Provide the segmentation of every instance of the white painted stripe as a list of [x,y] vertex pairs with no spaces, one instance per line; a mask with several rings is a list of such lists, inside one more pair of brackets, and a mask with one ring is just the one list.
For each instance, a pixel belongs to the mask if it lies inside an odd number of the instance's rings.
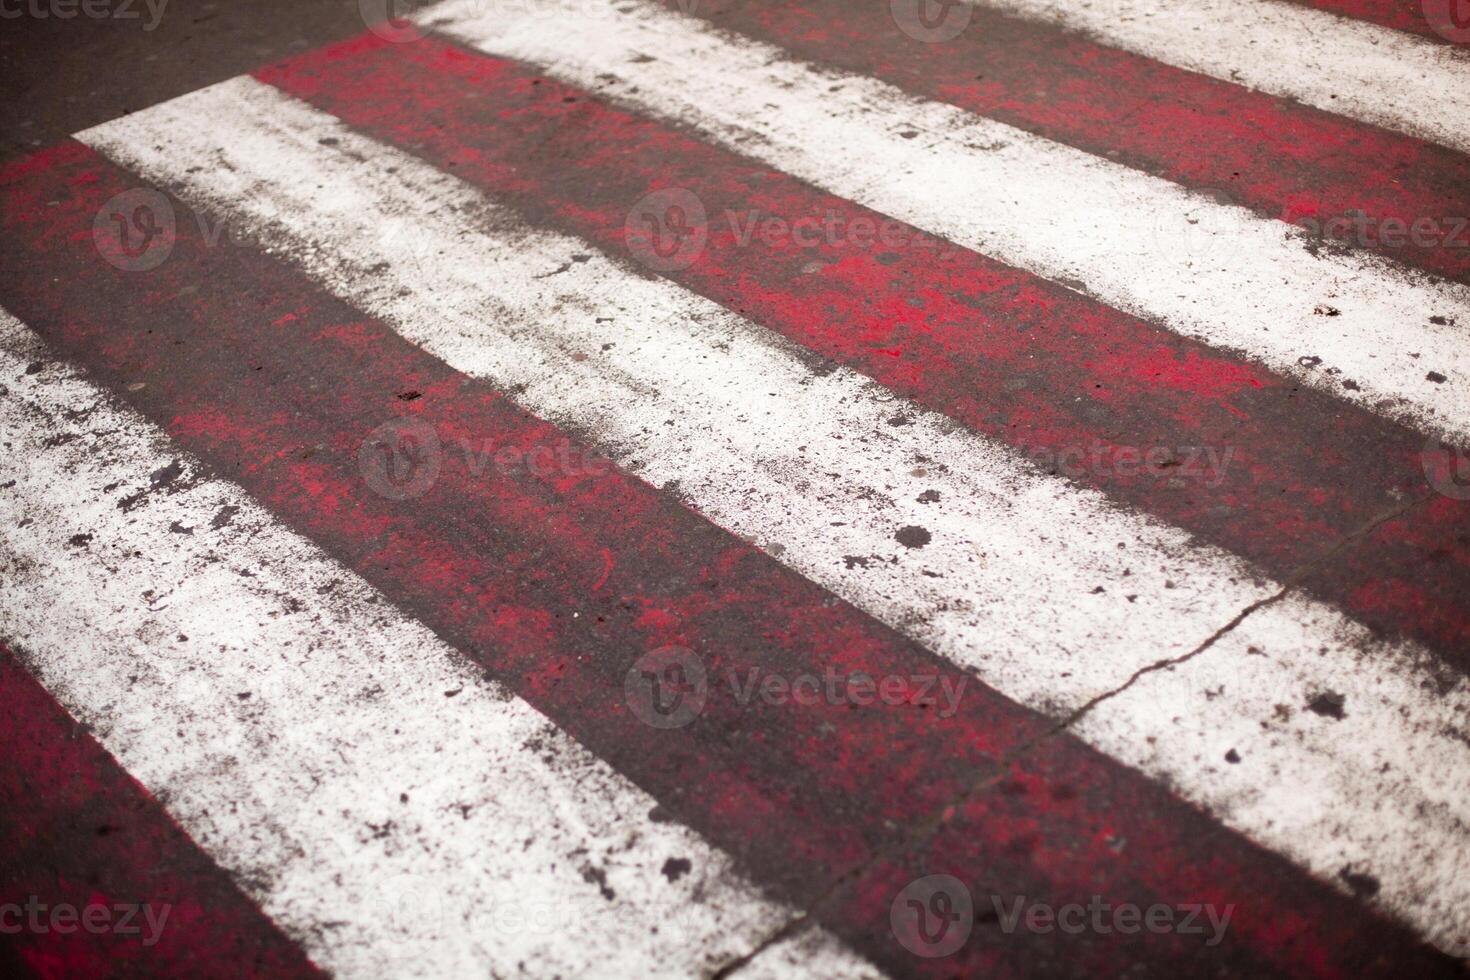
[[[1036,470],[1012,453],[844,368],[822,370],[776,335],[662,279],[635,274],[575,238],[528,229],[470,186],[253,80],[241,77],[83,133],[84,141],[299,264],[331,290],[468,374],[490,378],[530,411],[579,433],[654,485],[669,486],[718,524],[755,541],[779,560],[961,665],[1016,700],[1059,715],[1123,684],[1136,669],[1187,652],[1253,603],[1279,590],[1241,561]],[[1251,617],[1206,655],[1100,706],[1080,730],[1094,745],[1170,784],[1232,825],[1330,879],[1348,864],[1382,879],[1380,902],[1431,934],[1455,928],[1470,915],[1470,881],[1460,874],[1464,819],[1470,812],[1470,744],[1455,739],[1470,704],[1470,683],[1436,688],[1415,647],[1388,647],[1322,604],[1297,599]],[[1360,707],[1336,723],[1300,709],[1328,688]],[[1232,732],[1252,761],[1221,777],[1221,732]],[[924,527],[933,540],[913,551],[894,539],[905,526]],[[1267,691],[1276,700],[1263,716],[1258,701]],[[1274,718],[1277,702],[1291,709],[1289,719]]]
[[1096,41],[1156,60],[1448,146],[1463,152],[1470,151],[1470,52],[1381,26],[1278,0],[1099,0],[1083,3],[1060,0],[978,0],[978,5],[1081,33]]
[[[30,330],[0,312],[0,486],[0,632],[53,694],[316,961],[338,976],[697,976],[753,949],[796,911],[763,899],[731,869],[730,860],[686,828],[649,818],[656,803],[331,558],[277,522],[236,485],[205,477],[156,428],[50,357]],[[874,977],[867,965],[819,935],[804,975]],[[150,492],[150,477],[179,459],[179,478]],[[666,860],[689,859],[693,869],[672,881],[662,872]]]
[[792,60],[777,48],[725,35],[701,21],[634,0],[614,4],[576,0],[451,0],[424,12],[426,22],[474,47],[538,64],[552,75],[652,114],[686,123],[717,143],[943,238],[1083,291],[1112,306],[1223,348],[1243,351],[1277,371],[1413,425],[1470,438],[1470,288],[1433,279],[1375,256],[1314,254],[1300,229],[1209,198],[1180,186],[944,104],[920,100],[880,82]]

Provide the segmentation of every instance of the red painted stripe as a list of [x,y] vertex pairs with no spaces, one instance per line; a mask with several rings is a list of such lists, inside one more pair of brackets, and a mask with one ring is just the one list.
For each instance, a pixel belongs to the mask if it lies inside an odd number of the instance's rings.
[[[677,186],[695,191],[712,217],[706,247],[691,267],[664,275],[981,432],[1032,452],[1103,451],[1101,466],[1088,463],[1082,481],[1253,561],[1285,581],[1305,563],[1403,503],[1432,495],[1423,468],[1424,437],[1235,357],[1133,318],[1050,283],[903,227],[905,247],[847,237],[741,237],[726,214],[819,222],[832,214],[843,229],[884,217],[654,122],[627,114],[518,65],[431,41],[389,46],[369,36],[274,66],[260,77],[339,116],[366,133],[427,159],[519,208],[532,222],[547,222],[627,257],[626,222],[631,208],[652,190]],[[1470,643],[1470,502],[1445,500],[1403,518],[1403,532],[1375,539],[1372,553],[1335,559],[1313,582],[1316,591],[1376,628],[1414,635],[1463,666]],[[1190,466],[1184,447],[1208,447],[1230,458],[1218,487],[1142,467],[1122,473],[1107,462],[1126,447],[1179,449],[1180,472]]]
[[[239,891],[227,872],[214,865],[142,786],[132,779],[44,690],[9,651],[0,646],[0,702],[7,718],[0,728],[0,950],[0,970],[11,976],[63,977],[122,976],[301,977],[321,975],[299,949]],[[118,910],[117,905],[152,905],[156,930],[143,913]],[[7,905],[21,906],[21,916],[3,912]]]
[[[291,527],[313,538],[660,800],[668,811],[735,855],[759,882],[804,907],[838,877],[908,839],[975,778],[1000,766],[1008,779],[960,810],[922,854],[974,883],[1058,902],[1095,893],[1143,904],[1227,900],[1237,904],[1236,924],[1223,944],[1205,950],[1194,936],[1150,936],[1146,946],[1109,936],[978,933],[959,958],[919,961],[896,946],[867,878],[821,914],[824,921],[895,972],[932,977],[984,966],[999,975],[1035,975],[1037,964],[1173,975],[1206,967],[1253,975],[1306,972],[1323,976],[1385,972],[1391,959],[1431,973],[1449,967],[1403,931],[1215,823],[1146,779],[1063,736],[1016,763],[1003,758],[1049,730],[1046,723],[808,582],[657,490],[577,449],[575,473],[484,469],[460,452],[444,451],[438,478],[421,497],[396,503],[372,492],[359,469],[359,447],[386,420],[409,416],[431,426],[445,446],[554,451],[567,436],[331,297],[282,259],[222,241],[211,249],[195,222],[181,221],[168,261],[146,274],[124,272],[101,260],[90,239],[96,209],[137,179],[104,160],[78,158],[5,187],[0,256],[18,275],[0,287],[0,301],[223,475],[239,482]],[[967,687],[953,716],[915,705],[743,706],[729,677],[823,675],[829,670],[883,677],[934,677]],[[669,643],[696,650],[713,677],[704,711],[686,727],[658,730],[639,722],[626,704],[625,677],[641,656]]]
[[1392,29],[1447,43],[1470,44],[1470,7],[1461,0],[1286,0],[1291,2],[1341,16],[1368,22]]
[[[1458,222],[1470,216],[1470,159],[1449,149],[1092,42],[1076,35],[977,8],[964,34],[946,43],[917,42],[894,26],[886,3],[851,3],[846,0],[706,0],[693,11],[716,24],[783,47],[795,56],[878,78],[921,97],[938,100],[1192,187],[1216,191],[1230,201],[1457,281],[1470,283],[1470,226]],[[1436,224],[1421,226],[1420,245],[1413,242],[1412,224],[1422,217]],[[1382,223],[1391,218],[1404,222],[1403,234],[1391,223],[1385,236]],[[1360,229],[1348,216],[1359,209],[1366,216]]]

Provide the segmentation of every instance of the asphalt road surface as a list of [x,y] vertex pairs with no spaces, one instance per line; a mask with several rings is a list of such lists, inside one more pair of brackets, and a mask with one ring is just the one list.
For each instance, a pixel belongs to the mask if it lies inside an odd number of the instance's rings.
[[1470,4],[1454,0],[453,0],[414,9],[363,3],[0,0],[0,777],[0,974],[8,976],[717,977],[1465,976],[1470,936]]

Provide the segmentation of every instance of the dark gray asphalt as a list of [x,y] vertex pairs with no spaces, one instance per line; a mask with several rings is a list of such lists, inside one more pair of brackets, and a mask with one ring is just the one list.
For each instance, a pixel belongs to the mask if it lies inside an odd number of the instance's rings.
[[55,143],[68,134],[252,69],[260,65],[362,31],[365,22],[356,0],[13,0],[0,0],[0,161]]

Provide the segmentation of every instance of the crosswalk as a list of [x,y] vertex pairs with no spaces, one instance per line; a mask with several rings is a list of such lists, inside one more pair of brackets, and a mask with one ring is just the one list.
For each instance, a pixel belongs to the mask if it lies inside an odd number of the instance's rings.
[[[1451,974],[1470,949],[1470,688],[1469,495],[1453,477],[1470,433],[1470,268],[1451,231],[1470,208],[1470,59],[1443,38],[1335,3],[997,0],[980,4],[449,0],[415,14],[416,31],[380,29],[128,115],[0,169],[7,279],[0,289],[0,635],[26,732],[46,731],[56,704],[91,735],[138,818],[190,872],[166,886],[185,914],[154,955],[175,966],[202,948],[284,950],[266,971],[368,976],[843,976],[1140,972]],[[1019,898],[1060,906],[1098,896],[1120,903],[1235,909],[1218,945],[1188,935],[1016,930],[984,912]],[[942,873],[972,895],[965,941],[937,956],[898,924],[911,883]],[[978,56],[999,37],[1056,48],[1026,94],[1015,66]],[[697,710],[650,726],[638,677],[662,694],[698,686]],[[34,971],[89,937],[22,934],[17,956]],[[20,850],[0,880],[0,906],[44,878]],[[1360,236],[1368,218],[1429,230],[1405,247]],[[104,833],[80,851],[121,868],[138,861]],[[1352,212],[1359,239],[1303,231]],[[1169,114],[1196,142],[1174,147],[1151,113]],[[1068,98],[1099,106],[1096,119],[1053,111]]]

